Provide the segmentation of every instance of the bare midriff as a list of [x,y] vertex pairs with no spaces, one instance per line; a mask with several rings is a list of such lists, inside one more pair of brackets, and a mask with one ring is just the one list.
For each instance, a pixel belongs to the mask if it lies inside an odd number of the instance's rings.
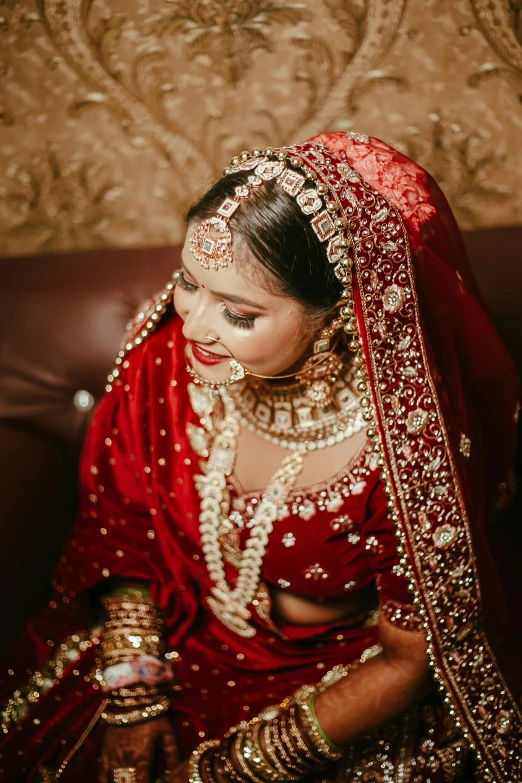
[[272,603],[272,614],[275,621],[284,624],[306,626],[334,623],[343,620],[347,626],[355,626],[363,623],[369,613],[377,604],[377,593],[374,585],[369,585],[365,588],[349,595],[342,595],[337,598],[324,601],[310,599],[276,587],[270,587],[270,592]]

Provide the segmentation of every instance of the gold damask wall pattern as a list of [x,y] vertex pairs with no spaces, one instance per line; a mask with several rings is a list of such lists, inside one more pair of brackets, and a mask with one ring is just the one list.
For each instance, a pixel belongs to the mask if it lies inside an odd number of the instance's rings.
[[173,243],[183,237],[183,216],[192,199],[216,176],[240,148],[287,144],[325,130],[354,129],[383,138],[428,167],[444,188],[463,228],[520,224],[522,201],[522,0],[250,0],[25,0],[0,0],[0,253],[4,256],[65,249]]

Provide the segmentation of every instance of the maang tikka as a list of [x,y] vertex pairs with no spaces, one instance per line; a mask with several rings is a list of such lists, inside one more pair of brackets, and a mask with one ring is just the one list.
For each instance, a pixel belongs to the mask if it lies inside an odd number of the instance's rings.
[[[326,189],[305,188],[308,177],[284,165],[288,154],[283,149],[276,152],[270,148],[265,155],[256,150],[252,156],[244,152],[240,158],[233,160],[234,168],[225,170],[225,176],[238,171],[255,171],[247,177],[247,182],[235,187],[235,198],[227,197],[217,210],[216,215],[201,221],[189,238],[189,245],[194,256],[203,268],[210,269],[227,268],[232,262],[232,235],[229,224],[230,219],[239,207],[242,200],[247,199],[253,191],[267,181],[276,180],[282,189],[295,198],[304,214],[312,216],[311,224],[320,241],[326,241],[345,224],[332,213],[333,201],[330,208],[325,210],[319,191],[323,196]],[[269,155],[277,154],[277,160],[269,159]],[[335,224],[341,221],[343,225]]]
[[[218,269],[228,267],[232,262],[232,235],[229,224],[230,219],[236,211],[240,205],[240,200],[247,199],[253,189],[263,184],[263,179],[256,175],[249,175],[246,184],[238,185],[235,189],[235,199],[227,197],[218,208],[216,216],[203,220],[197,227],[189,238],[189,243],[193,256],[204,269]],[[255,158],[256,167],[259,163],[259,159]]]

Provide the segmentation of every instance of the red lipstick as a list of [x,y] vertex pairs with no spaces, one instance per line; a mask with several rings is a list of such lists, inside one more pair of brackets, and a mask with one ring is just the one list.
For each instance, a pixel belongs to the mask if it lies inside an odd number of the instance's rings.
[[202,348],[195,343],[191,341],[190,344],[193,357],[202,364],[207,366],[214,365],[230,360],[230,357],[217,354]]

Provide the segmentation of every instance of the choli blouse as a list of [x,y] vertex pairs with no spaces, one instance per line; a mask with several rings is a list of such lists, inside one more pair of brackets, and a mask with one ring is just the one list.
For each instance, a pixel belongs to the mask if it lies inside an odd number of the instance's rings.
[[[344,468],[333,478],[309,487],[294,490],[279,515],[270,538],[263,565],[263,578],[266,583],[285,589],[304,597],[327,599],[335,598],[344,593],[358,590],[373,582],[376,574],[393,569],[397,564],[394,533],[385,513],[378,512],[379,474],[371,443],[366,442]],[[232,475],[229,484],[232,511],[230,516],[239,529],[241,544],[248,536],[248,527],[262,496],[261,492],[243,492],[237,479]]]

